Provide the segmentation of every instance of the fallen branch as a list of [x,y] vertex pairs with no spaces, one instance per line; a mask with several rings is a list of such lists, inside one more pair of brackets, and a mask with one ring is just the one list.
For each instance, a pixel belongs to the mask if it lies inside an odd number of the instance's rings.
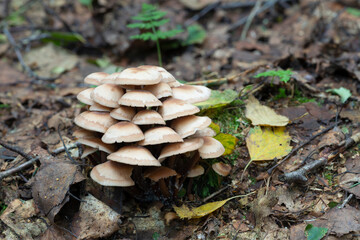
[[2,172],[0,172],[0,180],[2,180],[4,178],[21,171],[26,169],[33,165],[33,163],[34,163],[40,159],[36,157],[37,158],[32,158],[30,159],[26,162],[18,166]]

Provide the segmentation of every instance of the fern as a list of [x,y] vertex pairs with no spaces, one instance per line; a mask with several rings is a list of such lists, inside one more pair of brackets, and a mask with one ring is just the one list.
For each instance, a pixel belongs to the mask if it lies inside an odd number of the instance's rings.
[[272,79],[271,84],[273,81],[274,77],[279,77],[280,81],[287,83],[290,80],[291,76],[294,73],[289,69],[287,70],[272,70],[257,74],[258,75],[254,76],[255,78],[264,77],[272,77]]
[[172,37],[183,31],[182,29],[175,29],[167,31],[162,31],[158,28],[169,22],[169,19],[165,19],[163,18],[167,13],[163,11],[158,10],[154,5],[143,3],[141,12],[136,16],[132,17],[132,19],[140,22],[128,24],[127,27],[130,28],[137,28],[145,31],[140,34],[134,35],[129,38],[134,39],[138,39],[146,41],[150,40],[156,42],[159,64],[161,67],[162,65],[161,51],[160,46],[159,39],[167,39]]

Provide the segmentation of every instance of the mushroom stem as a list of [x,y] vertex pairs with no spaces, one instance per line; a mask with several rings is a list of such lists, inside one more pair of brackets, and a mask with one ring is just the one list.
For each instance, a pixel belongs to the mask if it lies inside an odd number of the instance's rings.
[[159,183],[160,190],[163,196],[167,198],[171,196],[170,195],[169,191],[167,187],[164,179],[160,179],[158,183]]

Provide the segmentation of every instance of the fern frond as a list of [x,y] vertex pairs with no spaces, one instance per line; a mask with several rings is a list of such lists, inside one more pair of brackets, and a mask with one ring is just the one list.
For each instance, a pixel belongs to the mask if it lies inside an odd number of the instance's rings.
[[156,34],[159,40],[160,39],[167,39],[172,37],[184,31],[181,29],[172,29],[174,30],[164,31],[157,31]]
[[161,20],[149,22],[143,22],[128,24],[127,27],[132,28],[146,29],[150,29],[154,28],[159,27],[169,22],[169,19],[163,19]]
[[130,39],[139,39],[145,41],[150,40],[155,41],[159,39],[157,35],[152,32],[147,32],[143,33],[136,35],[131,36]]

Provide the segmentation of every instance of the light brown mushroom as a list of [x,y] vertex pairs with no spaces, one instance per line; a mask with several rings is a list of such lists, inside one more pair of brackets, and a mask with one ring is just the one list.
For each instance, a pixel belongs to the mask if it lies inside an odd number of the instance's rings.
[[167,167],[161,166],[159,167],[157,167],[149,169],[145,171],[144,176],[146,178],[148,178],[155,182],[157,182],[161,179],[167,178],[172,176],[176,176],[178,174],[172,169]]
[[121,72],[116,80],[115,79],[116,84],[121,85],[151,85],[159,83],[162,79],[162,78],[161,74],[157,71],[149,69],[133,68],[127,68]]
[[173,98],[169,98],[163,102],[163,105],[159,107],[159,112],[162,116],[165,121],[171,120],[176,118],[185,116],[192,115],[199,112],[200,110],[199,108],[191,104],[185,102],[181,100]]
[[90,106],[89,109],[91,111],[105,112],[109,112],[113,109],[99,104],[95,102],[95,103]]
[[162,150],[160,155],[158,159],[161,162],[168,157],[189,152],[194,151],[198,149],[203,145],[204,141],[202,138],[191,138],[189,139],[185,139],[184,142],[167,144]]
[[143,65],[138,67],[139,68],[148,70],[150,70],[148,69],[157,71],[161,74],[162,78],[161,82],[167,83],[174,82],[176,81],[175,77],[171,74],[165,69],[161,67],[157,66],[147,65]]
[[153,95],[159,99],[166,97],[168,97],[172,96],[172,90],[168,84],[162,82],[155,85],[149,85],[144,87],[144,90],[150,91]]
[[87,146],[85,146],[83,152],[81,156],[81,158],[84,158],[97,151],[98,149]]
[[99,150],[107,153],[111,153],[114,152],[116,148],[115,145],[113,145],[107,144],[101,141],[101,139],[94,137],[88,138],[81,138],[77,141],[80,143],[86,146],[88,146]]
[[106,162],[98,165],[93,168],[90,174],[90,175],[93,180],[101,185],[106,186],[119,186],[124,187],[131,186],[135,185],[134,181],[131,178],[133,167],[129,165],[119,163],[111,161]]
[[211,90],[208,88],[204,86],[183,85],[182,85],[181,86],[173,88],[172,87],[173,93],[173,98],[180,99],[188,103],[196,103],[200,102],[205,101],[209,98],[211,94]]
[[121,106],[117,108],[112,110],[110,113],[110,116],[115,119],[120,120],[122,120],[131,121],[131,120],[135,114],[135,109],[127,106]]
[[79,101],[85,104],[89,105],[93,105],[94,103],[94,102],[91,97],[91,93],[93,92],[94,88],[89,88],[84,90],[79,93],[78,92],[77,98]]
[[230,173],[232,168],[231,165],[220,162],[219,162],[212,164],[212,169],[218,174],[222,176],[228,176]]
[[189,170],[187,177],[189,178],[193,178],[204,174],[204,168],[200,165],[196,165],[196,166]]
[[189,115],[191,116],[187,116],[175,119],[171,124],[171,127],[183,138],[185,138],[191,135],[195,134],[196,131],[199,130],[205,129],[207,127],[211,124],[211,120],[209,117],[205,116],[201,117],[193,115]]
[[153,110],[141,110],[143,111],[139,111],[133,118],[132,121],[134,124],[141,125],[147,125],[156,124],[165,125],[165,122],[159,113]]
[[108,76],[108,74],[104,72],[96,72],[92,73],[85,77],[84,81],[85,83],[98,86],[98,85],[102,84],[102,80]]
[[114,108],[120,107],[118,102],[120,98],[120,97],[124,95],[124,90],[118,86],[114,84],[103,84],[95,88],[91,94],[91,98],[96,102],[104,106]]
[[204,143],[202,147],[198,150],[200,154],[201,158],[205,159],[210,158],[216,158],[221,156],[225,151],[225,149],[221,143],[217,140],[211,137],[203,137],[204,141]]
[[119,76],[121,72],[116,72],[111,74],[110,74],[103,79],[102,82],[103,84],[107,83],[112,84],[116,84],[116,80]]
[[109,161],[110,160],[118,162],[125,163],[130,165],[149,166],[159,166],[161,165],[159,161],[153,156],[149,150],[143,147],[139,146],[124,146],[117,151],[113,153],[112,153],[107,157]]
[[107,129],[107,130],[101,139],[101,140],[105,143],[111,144],[109,143],[134,142],[139,141],[144,139],[144,135],[140,128],[136,125],[130,122],[118,122]]
[[172,129],[168,127],[156,127],[148,130],[144,132],[145,139],[139,142],[139,145],[145,146],[146,145],[153,145],[165,143],[179,142],[183,142],[183,139]]
[[125,106],[138,107],[146,107],[161,106],[162,104],[151,92],[143,90],[132,90],[127,92],[119,99],[118,103]]
[[76,117],[74,121],[76,125],[77,125],[82,128],[89,130],[98,132],[105,133],[108,128],[117,122],[115,119],[111,118],[110,113],[85,111]]
[[202,137],[206,136],[213,137],[217,135],[215,131],[212,128],[208,127],[200,130],[197,130],[195,134],[190,137]]

